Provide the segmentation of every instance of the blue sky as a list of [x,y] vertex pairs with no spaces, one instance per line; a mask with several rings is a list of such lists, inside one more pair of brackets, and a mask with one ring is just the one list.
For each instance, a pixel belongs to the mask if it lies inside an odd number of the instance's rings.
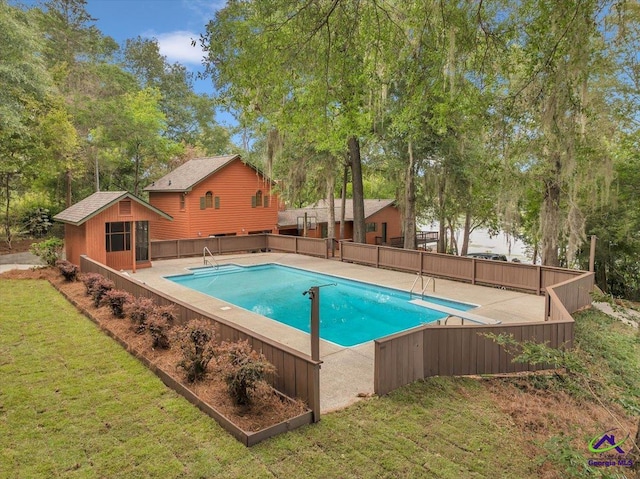
[[[206,24],[213,16],[216,10],[223,7],[227,3],[223,0],[87,0],[86,9],[92,17],[96,18],[95,24],[102,33],[113,38],[122,46],[126,39],[140,36],[146,38],[157,38],[161,53],[172,63],[177,61],[193,71],[200,71],[203,54],[199,47],[191,47],[191,39],[198,39],[200,34],[204,32]],[[200,93],[212,93],[213,89],[210,80],[195,81],[195,90]],[[38,0],[15,0],[10,3],[24,3],[30,5],[38,4]]]

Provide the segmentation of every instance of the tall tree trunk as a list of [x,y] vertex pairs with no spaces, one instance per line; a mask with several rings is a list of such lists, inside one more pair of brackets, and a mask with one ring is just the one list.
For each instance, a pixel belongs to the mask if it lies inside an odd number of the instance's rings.
[[66,194],[65,203],[67,208],[71,206],[72,204],[72,172],[69,168],[65,173],[65,186]]
[[366,238],[364,208],[364,194],[361,159],[359,141],[357,137],[350,137],[348,141],[348,146],[351,169],[352,173],[353,195],[353,241],[356,243],[366,243]]
[[138,196],[139,185],[140,181],[139,177],[140,171],[140,155],[136,152],[135,158],[134,189],[133,194],[137,196]]
[[469,207],[467,207],[465,213],[465,219],[464,226],[462,247],[460,252],[461,256],[465,256],[468,254],[468,250],[471,230],[471,212]]
[[339,232],[339,239],[345,239],[345,226],[346,194],[348,179],[349,164],[345,164],[344,168],[342,188],[341,191],[341,208]]
[[328,213],[327,238],[330,238],[332,242],[335,237],[335,196],[334,192],[335,188],[335,178],[332,174],[327,177],[327,185]]
[[11,173],[4,173],[5,185],[5,193],[6,197],[5,212],[4,224],[5,228],[5,238],[9,249],[11,249],[11,239],[12,241],[10,218],[10,181]]
[[439,233],[439,237],[437,245],[437,253],[446,253],[447,236],[446,231],[446,219],[444,210],[445,208],[445,184],[446,180],[443,178],[438,179],[438,211]]
[[556,168],[553,175],[553,179],[549,179],[545,181],[545,185],[544,198],[541,213],[541,261],[543,265],[550,266],[559,266],[558,241],[560,226],[560,200],[561,190],[558,178],[559,176],[560,166],[559,159],[555,163]]
[[404,232],[404,249],[416,249],[416,222],[415,203],[416,199],[415,188],[414,161],[413,151],[411,142],[409,142],[408,147],[409,163],[405,175],[404,205],[405,204],[403,232]]

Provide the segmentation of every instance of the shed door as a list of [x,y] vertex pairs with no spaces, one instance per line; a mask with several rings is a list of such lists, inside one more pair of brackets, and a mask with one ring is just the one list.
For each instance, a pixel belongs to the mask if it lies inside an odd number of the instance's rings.
[[136,240],[136,262],[145,262],[149,261],[149,225],[148,221],[137,221],[135,234]]

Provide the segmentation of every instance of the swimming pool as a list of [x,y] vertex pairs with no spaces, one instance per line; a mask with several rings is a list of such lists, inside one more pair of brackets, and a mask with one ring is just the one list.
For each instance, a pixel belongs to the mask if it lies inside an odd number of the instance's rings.
[[[176,283],[283,323],[308,333],[310,329],[310,300],[302,294],[312,286],[336,284],[321,288],[320,299],[320,335],[322,339],[347,347],[359,344],[444,318],[447,314],[410,303],[410,296],[407,292],[280,265],[269,263],[255,266],[222,265],[218,268],[197,268],[188,274],[164,277]],[[473,309],[473,305],[432,297],[425,298],[431,303],[463,311]]]

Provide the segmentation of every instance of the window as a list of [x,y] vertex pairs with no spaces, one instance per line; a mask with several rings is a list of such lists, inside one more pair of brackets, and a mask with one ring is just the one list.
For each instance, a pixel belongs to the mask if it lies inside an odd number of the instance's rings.
[[220,209],[220,197],[216,196],[215,199],[215,209]]
[[213,206],[213,195],[211,191],[208,191],[205,195],[205,208],[212,208]]
[[252,202],[252,207],[258,207],[262,206],[263,200],[263,195],[261,190],[258,190]]
[[377,223],[373,222],[374,223],[366,223],[365,228],[365,232],[373,232],[377,231]]
[[180,194],[180,202],[179,207],[181,211],[185,210],[186,205],[185,196],[183,193],[181,196]]
[[131,251],[131,224],[128,222],[113,222],[105,224],[106,240],[106,252]]

